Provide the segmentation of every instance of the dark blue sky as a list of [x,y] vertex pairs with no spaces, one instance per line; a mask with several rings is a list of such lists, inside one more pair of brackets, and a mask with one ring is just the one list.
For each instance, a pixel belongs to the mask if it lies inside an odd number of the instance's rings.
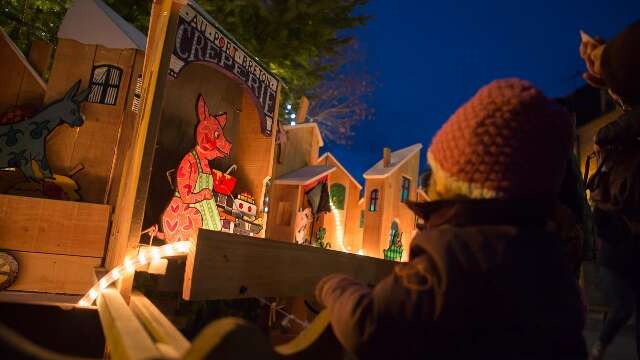
[[360,124],[356,129],[350,146],[329,145],[322,149],[331,151],[358,180],[362,181],[361,174],[381,158],[384,145],[396,149],[420,142],[427,148],[434,133],[456,108],[473,95],[478,88],[494,79],[515,76],[529,80],[544,91],[547,96],[563,96],[585,83],[579,78],[584,66],[578,55],[579,37],[578,30],[582,29],[591,34],[609,38],[640,17],[640,0],[561,0],[549,1],[485,0],[406,1],[398,0],[371,0],[364,11],[374,17],[367,25],[356,32],[357,40],[366,53],[368,70],[376,75],[379,83],[370,103],[376,112],[374,119]]

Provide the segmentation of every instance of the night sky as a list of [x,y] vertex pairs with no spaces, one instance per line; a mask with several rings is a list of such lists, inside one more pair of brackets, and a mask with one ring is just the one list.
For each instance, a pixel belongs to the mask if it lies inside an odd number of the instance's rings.
[[358,42],[365,52],[367,70],[376,75],[379,85],[370,102],[376,113],[373,120],[361,123],[355,130],[351,145],[345,146],[328,144],[321,151],[331,151],[363,185],[362,173],[382,158],[382,147],[387,146],[394,150],[419,142],[423,144],[422,160],[424,169],[424,152],[434,134],[444,121],[480,87],[494,79],[514,76],[529,80],[551,97],[566,95],[584,83],[580,76],[584,68],[578,53],[580,28],[590,34],[609,38],[640,17],[640,0],[572,0],[538,1],[496,0],[436,1],[372,0],[364,10],[373,17],[367,25],[356,32]]

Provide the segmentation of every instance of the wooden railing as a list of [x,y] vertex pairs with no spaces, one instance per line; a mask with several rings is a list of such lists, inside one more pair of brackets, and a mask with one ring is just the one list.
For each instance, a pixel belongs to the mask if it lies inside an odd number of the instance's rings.
[[113,359],[240,359],[262,359],[266,360],[289,359],[339,359],[344,357],[344,352],[335,337],[330,327],[328,314],[322,311],[301,334],[289,343],[275,347],[270,344],[266,336],[257,326],[238,318],[224,318],[213,322],[203,329],[192,342],[188,341],[148,299],[138,292],[133,295],[128,306],[117,290],[109,288],[102,291],[98,301],[98,309],[108,349]]

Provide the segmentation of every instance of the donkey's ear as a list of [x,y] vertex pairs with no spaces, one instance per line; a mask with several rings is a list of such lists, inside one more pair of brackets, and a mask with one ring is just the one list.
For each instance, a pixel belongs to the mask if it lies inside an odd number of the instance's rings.
[[75,95],[77,92],[80,86],[81,81],[79,79],[67,92],[64,97],[65,100],[72,100]]
[[90,89],[90,87],[83,90],[73,97],[73,101],[79,104],[87,100],[87,99],[89,95],[91,87]]
[[200,93],[198,97],[196,108],[199,121],[203,121],[207,119],[209,114],[208,108],[204,98]]

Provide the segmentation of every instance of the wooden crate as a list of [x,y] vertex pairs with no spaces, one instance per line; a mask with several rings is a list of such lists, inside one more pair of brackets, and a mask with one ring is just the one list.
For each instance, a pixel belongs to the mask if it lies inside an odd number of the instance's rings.
[[101,265],[109,223],[110,207],[105,205],[34,198],[6,195],[0,195],[0,249],[7,251],[16,257],[20,267],[17,280],[8,290],[71,294],[82,294],[93,285],[93,269]]
[[183,294],[183,298],[190,300],[221,299],[272,296],[313,296],[315,286],[322,277],[334,273],[346,274],[366,283],[375,284],[389,274],[397,263],[379,259],[309,246],[205,230],[200,230],[197,240],[187,258]]

